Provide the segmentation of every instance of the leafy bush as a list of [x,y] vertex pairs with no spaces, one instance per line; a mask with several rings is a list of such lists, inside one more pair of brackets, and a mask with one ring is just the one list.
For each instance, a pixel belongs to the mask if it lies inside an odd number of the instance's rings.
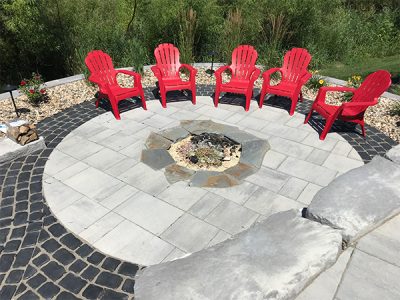
[[381,1],[375,0],[356,1],[350,0],[217,0],[121,0],[113,1],[91,0],[1,0],[0,8],[0,83],[12,80],[16,81],[36,70],[49,79],[80,73],[85,70],[84,59],[87,53],[94,49],[101,49],[110,54],[116,66],[133,66],[140,71],[142,65],[154,62],[153,50],[158,44],[168,42],[179,46],[183,62],[210,61],[210,51],[217,51],[216,61],[229,62],[233,49],[240,44],[252,44],[259,52],[259,62],[269,67],[281,66],[284,52],[293,47],[305,47],[313,56],[311,67],[320,69],[326,64],[336,61],[358,63],[368,58],[389,56],[400,52],[400,5],[398,1],[386,0]]

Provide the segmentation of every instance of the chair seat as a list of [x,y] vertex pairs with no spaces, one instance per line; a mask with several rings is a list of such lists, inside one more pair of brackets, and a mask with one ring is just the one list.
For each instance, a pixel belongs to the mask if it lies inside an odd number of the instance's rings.
[[136,96],[140,94],[140,90],[137,88],[123,88],[117,85],[115,86],[110,87],[110,89],[114,96],[119,100],[120,100],[132,97],[132,96]]
[[249,86],[250,82],[249,80],[237,80],[234,79],[230,81],[221,85],[222,89],[243,90],[247,90]]
[[[315,109],[325,118],[331,116],[336,113],[340,106],[330,105],[324,102],[319,102],[321,103],[316,103]],[[359,114],[359,113],[356,109],[348,108],[344,108],[340,114],[340,117],[349,118],[353,118],[351,117],[357,118]]]
[[179,77],[174,77],[170,78],[162,79],[163,82],[167,90],[171,89],[175,90],[181,88],[190,87],[190,81],[184,81]]
[[273,94],[290,97],[298,87],[298,83],[289,82],[285,81],[281,81],[279,84],[275,85],[271,85],[267,86],[267,92]]

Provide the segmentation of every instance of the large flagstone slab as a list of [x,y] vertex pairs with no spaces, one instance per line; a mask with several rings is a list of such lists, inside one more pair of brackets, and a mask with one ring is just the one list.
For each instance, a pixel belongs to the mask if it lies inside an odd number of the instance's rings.
[[293,210],[275,214],[264,221],[237,235],[232,238],[207,249],[202,250],[184,258],[146,268],[138,274],[135,286],[135,300],[174,300],[178,299],[211,300],[238,299],[242,300],[273,299],[292,299],[314,278],[322,271],[331,266],[336,260],[341,248],[341,238],[340,233],[333,229],[308,220],[300,216],[298,211]]
[[387,159],[377,156],[369,163],[356,169],[354,169],[337,178],[326,187],[322,189],[316,194],[307,210],[307,218],[308,218],[341,230],[344,240],[349,243],[353,242],[366,233],[377,227],[385,221],[400,212],[400,166]]

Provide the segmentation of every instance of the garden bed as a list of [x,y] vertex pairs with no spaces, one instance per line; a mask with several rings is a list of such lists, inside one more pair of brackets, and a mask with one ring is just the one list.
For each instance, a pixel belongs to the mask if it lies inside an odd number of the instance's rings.
[[[25,119],[35,124],[45,118],[53,115],[67,108],[82,102],[93,99],[97,88],[86,84],[83,80],[78,81],[58,86],[47,89],[48,97],[48,101],[37,106],[31,105],[25,96],[17,97],[16,102],[17,106],[20,110],[21,114],[20,118]],[[366,123],[377,128],[390,137],[400,143],[400,115],[390,115],[396,105],[400,106],[399,101],[381,97],[378,105],[369,108],[366,113],[365,119]],[[2,123],[15,118],[15,114],[12,104],[10,100],[0,101],[0,122]],[[215,76],[211,77],[205,73],[205,68],[199,68],[196,80],[196,84],[204,84],[215,85]],[[150,70],[145,70],[142,80],[143,87],[155,87],[156,79]],[[306,99],[310,99],[314,100],[316,96],[316,91],[311,90],[303,86],[303,93]],[[327,99],[335,103],[339,103],[340,94],[329,93]],[[122,85],[128,86],[133,82],[126,76],[122,74],[119,78]],[[260,78],[256,81],[255,86],[260,88],[262,84],[262,79]]]

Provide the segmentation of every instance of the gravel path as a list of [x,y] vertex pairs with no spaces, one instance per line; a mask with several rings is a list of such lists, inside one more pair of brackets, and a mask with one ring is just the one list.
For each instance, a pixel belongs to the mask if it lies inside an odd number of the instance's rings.
[[[48,89],[49,101],[38,106],[32,106],[24,95],[16,99],[17,107],[22,110],[21,117],[35,124],[47,117],[51,116],[76,104],[81,103],[87,100],[94,99],[94,95],[97,89],[97,87],[89,86],[84,80],[74,82],[54,87]],[[368,109],[365,118],[366,123],[377,128],[385,134],[400,143],[400,116],[391,116],[389,113],[390,109],[395,105],[396,101],[381,96],[379,104]],[[11,101],[0,101],[0,123],[15,118],[15,113],[12,106]],[[205,73],[205,68],[199,68],[196,80],[197,84],[215,85],[215,76],[211,77]],[[147,70],[143,74],[142,83],[144,87],[155,87],[156,80],[151,71]],[[315,99],[317,93],[303,86],[303,93],[306,99]],[[118,78],[121,85],[126,86],[131,86],[132,82],[129,76],[121,75]],[[334,94],[330,93],[328,97],[327,101],[334,103],[339,103],[339,94]],[[254,85],[257,87],[261,87],[263,79],[259,78]]]

